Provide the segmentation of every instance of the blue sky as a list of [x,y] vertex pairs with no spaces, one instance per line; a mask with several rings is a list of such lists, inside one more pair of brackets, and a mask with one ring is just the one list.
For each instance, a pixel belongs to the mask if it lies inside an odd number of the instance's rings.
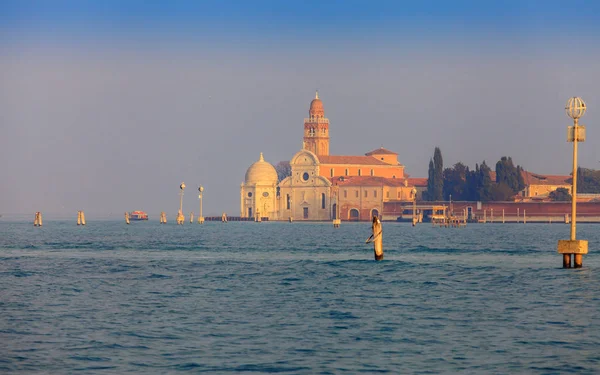
[[[600,106],[600,3],[589,1],[560,2],[380,1],[230,1],[194,2],[172,1],[2,1],[0,9],[0,158],[11,161],[2,165],[3,184],[0,189],[0,213],[29,213],[37,211],[68,215],[82,208],[89,215],[121,215],[124,210],[143,209],[153,213],[178,209],[178,185],[184,180],[188,186],[205,185],[205,213],[239,215],[239,186],[246,170],[262,151],[271,164],[290,159],[302,145],[302,123],[317,88],[331,123],[331,154],[360,155],[382,145],[397,152],[409,175],[424,178],[435,146],[440,146],[446,167],[460,161],[471,167],[485,159],[491,166],[505,154],[530,171],[545,174],[570,174],[570,145],[564,141],[568,122],[563,106],[571,95],[583,96],[589,109],[582,122],[588,126],[588,139],[580,148],[581,166],[599,168],[600,133],[596,108]],[[198,204],[192,192],[183,198],[190,210]]]

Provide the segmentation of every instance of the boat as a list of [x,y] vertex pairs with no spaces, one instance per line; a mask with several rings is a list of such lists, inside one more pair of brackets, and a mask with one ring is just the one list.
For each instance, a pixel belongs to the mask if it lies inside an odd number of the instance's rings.
[[148,220],[148,215],[146,212],[142,211],[133,211],[129,213],[129,219],[133,221]]

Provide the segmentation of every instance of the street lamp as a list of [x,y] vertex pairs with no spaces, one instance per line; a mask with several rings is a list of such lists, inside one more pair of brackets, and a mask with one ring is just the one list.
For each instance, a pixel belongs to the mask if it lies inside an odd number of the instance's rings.
[[417,221],[416,216],[416,205],[417,191],[415,187],[414,186],[411,190],[411,196],[413,200],[413,205],[412,222],[412,226],[415,226]]
[[204,218],[202,212],[202,206],[203,190],[204,190],[203,186],[200,185],[198,189],[199,193],[199,215],[198,222],[199,224],[203,224],[204,222]]
[[576,207],[577,185],[577,158],[578,142],[585,142],[585,126],[579,125],[579,119],[586,113],[586,105],[582,99],[578,97],[572,97],[567,102],[565,109],[567,114],[574,122],[573,126],[568,126],[568,142],[573,142],[573,160],[572,183],[572,200],[571,215],[570,240],[559,240],[558,245],[558,253],[563,254],[563,268],[571,268],[571,254],[573,254],[574,262],[574,268],[582,268],[582,255],[588,253],[588,240],[576,240]]
[[185,187],[186,187],[184,182],[183,181],[180,185],[180,206],[179,211],[177,217],[177,224],[183,224],[183,223],[185,219],[183,214],[182,205],[182,201]]

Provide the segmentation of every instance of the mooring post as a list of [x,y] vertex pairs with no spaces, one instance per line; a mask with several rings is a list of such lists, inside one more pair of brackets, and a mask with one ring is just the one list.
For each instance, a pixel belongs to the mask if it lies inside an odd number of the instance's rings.
[[382,226],[380,221],[377,216],[373,216],[372,225],[372,233],[370,237],[366,241],[366,243],[373,242],[374,246],[374,256],[376,261],[383,260],[384,254],[382,244]]

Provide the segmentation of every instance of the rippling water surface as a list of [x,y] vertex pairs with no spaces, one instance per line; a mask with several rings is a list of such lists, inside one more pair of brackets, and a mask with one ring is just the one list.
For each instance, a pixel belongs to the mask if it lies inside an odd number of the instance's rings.
[[85,228],[67,222],[45,221],[42,228],[35,228],[28,222],[0,222],[0,371],[16,373],[169,373],[173,372],[339,374],[374,373],[600,373],[600,225],[578,225],[578,238],[590,240],[590,254],[584,257],[584,269],[562,270],[562,257],[556,253],[557,239],[569,239],[568,224],[474,224],[462,229],[433,228],[425,223],[414,228],[407,224],[384,223],[385,261],[374,262],[372,247],[363,243],[370,234],[370,223],[344,224],[337,230],[331,224],[277,223],[216,223],[176,225],[153,222],[89,222]]

